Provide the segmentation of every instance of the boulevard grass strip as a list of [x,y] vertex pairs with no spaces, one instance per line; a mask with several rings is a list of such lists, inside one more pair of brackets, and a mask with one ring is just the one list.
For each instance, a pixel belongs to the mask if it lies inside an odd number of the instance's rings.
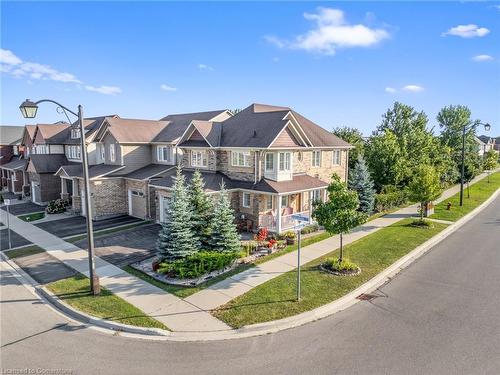
[[[497,172],[490,175],[488,184],[488,176],[470,186],[470,198],[468,198],[467,185],[464,185],[463,207],[460,207],[459,202],[459,193],[443,201],[435,206],[435,212],[430,218],[451,221],[456,221],[477,207],[491,196],[496,190],[500,188],[500,172]],[[447,211],[447,206],[448,202],[451,202],[451,209]]]
[[18,249],[6,251],[5,254],[11,259],[23,257],[40,253],[44,252],[45,250],[40,247],[36,245],[32,245],[24,247]]
[[[145,221],[141,221],[141,222],[115,227],[104,229],[98,231],[94,231],[94,237],[95,239],[106,235],[131,229],[141,226],[151,224],[151,222]],[[80,234],[82,235],[71,236],[73,237],[64,238],[65,242],[75,243],[79,241],[87,238],[87,234]]]
[[251,264],[242,264],[230,271],[207,281],[196,286],[191,287],[187,286],[179,286],[171,285],[161,282],[146,274],[130,266],[126,266],[122,268],[126,272],[135,276],[159,288],[180,298],[185,298],[206,288],[229,277],[244,271],[255,266],[256,265],[249,263]]
[[18,218],[24,221],[29,222],[35,221],[41,219],[45,217],[45,213],[43,210],[42,212],[30,213],[31,214],[22,215],[18,216]]
[[97,296],[93,296],[89,291],[89,279],[82,274],[72,277],[47,284],[46,287],[65,302],[76,309],[93,316],[124,324],[142,327],[168,329],[164,324],[148,316],[142,311],[109,291],[105,288],[101,287],[101,293]]
[[447,227],[445,224],[433,223],[433,228],[422,228],[410,226],[412,219],[405,219],[348,245],[344,249],[345,256],[360,267],[362,271],[360,275],[339,277],[320,271],[319,266],[329,257],[337,253],[337,250],[323,257],[308,263],[301,268],[301,301],[296,303],[296,271],[290,271],[263,284],[236,298],[213,312],[214,316],[235,328],[247,325],[280,319],[299,314],[329,303],[347,294],[375,276],[406,254]]

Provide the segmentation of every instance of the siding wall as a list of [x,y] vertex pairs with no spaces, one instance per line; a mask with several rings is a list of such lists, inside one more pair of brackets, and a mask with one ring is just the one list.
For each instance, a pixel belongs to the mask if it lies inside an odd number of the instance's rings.
[[153,147],[150,145],[121,145],[121,153],[125,167],[120,173],[128,173],[152,163],[151,148]]

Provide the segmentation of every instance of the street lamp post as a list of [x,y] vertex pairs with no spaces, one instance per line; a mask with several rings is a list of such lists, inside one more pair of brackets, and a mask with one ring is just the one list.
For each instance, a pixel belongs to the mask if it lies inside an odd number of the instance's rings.
[[467,124],[463,126],[462,133],[462,139],[461,162],[461,169],[460,192],[460,206],[463,206],[463,196],[464,184],[465,164],[465,139],[466,133],[472,129],[473,129],[479,125],[483,125],[486,131],[489,131],[491,127],[489,123],[486,123],[476,122],[467,126]]
[[92,294],[96,295],[100,293],[99,278],[95,271],[94,250],[93,228],[91,212],[90,190],[90,186],[88,170],[88,158],[83,121],[83,113],[82,106],[78,104],[78,109],[77,114],[55,101],[48,99],[43,99],[36,102],[33,102],[28,99],[19,107],[24,118],[35,118],[39,103],[48,102],[55,104],[63,110],[72,114],[78,118],[77,125],[80,131],[82,165],[83,173],[85,198],[83,204],[85,204],[86,220],[88,243],[88,255],[89,267],[90,289]]

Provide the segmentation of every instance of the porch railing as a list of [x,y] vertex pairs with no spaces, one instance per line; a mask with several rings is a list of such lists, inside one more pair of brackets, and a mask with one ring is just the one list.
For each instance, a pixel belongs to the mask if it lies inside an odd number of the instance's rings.
[[[259,228],[266,228],[272,231],[276,231],[278,227],[278,219],[277,215],[266,214],[262,215],[259,215]],[[281,231],[292,229],[296,223],[294,219],[293,220],[293,215],[299,214],[308,218],[310,218],[310,211],[304,211],[300,212],[297,212],[293,214],[281,216]]]

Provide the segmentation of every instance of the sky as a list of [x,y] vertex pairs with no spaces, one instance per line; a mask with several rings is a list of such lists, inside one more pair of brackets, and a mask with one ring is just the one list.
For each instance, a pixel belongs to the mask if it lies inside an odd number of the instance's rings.
[[[1,6],[1,125],[21,125],[28,123],[20,116],[19,105],[24,99],[53,98],[73,110],[81,103],[87,117],[115,114],[125,118],[160,119],[168,114],[220,109],[242,109],[255,102],[290,107],[328,130],[338,126],[357,127],[367,136],[380,124],[382,115],[396,100],[427,112],[430,127],[437,126],[435,116],[444,105],[467,104],[475,118],[492,124],[491,136],[500,136],[500,2],[184,2],[3,2]],[[54,122],[66,119],[51,104],[42,104],[35,123]]]

